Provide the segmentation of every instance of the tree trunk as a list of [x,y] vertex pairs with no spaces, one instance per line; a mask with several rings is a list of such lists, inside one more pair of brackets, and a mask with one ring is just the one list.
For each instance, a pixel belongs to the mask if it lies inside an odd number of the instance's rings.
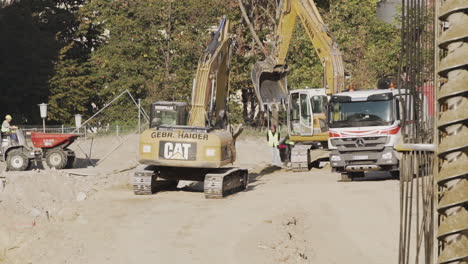
[[267,56],[267,52],[261,41],[256,33],[254,28],[250,21],[249,17],[248,16],[244,5],[242,2],[242,0],[238,0],[239,6],[241,10],[242,15],[244,19],[247,24],[250,31],[254,39],[257,44],[261,49],[265,56]]

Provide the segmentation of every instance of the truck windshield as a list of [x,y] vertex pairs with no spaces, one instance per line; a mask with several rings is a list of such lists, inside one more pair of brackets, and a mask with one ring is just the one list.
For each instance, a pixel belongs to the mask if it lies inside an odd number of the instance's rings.
[[348,102],[336,102],[332,103],[330,121],[330,127],[334,128],[343,127],[375,126],[390,125],[393,121],[393,107],[392,100],[388,100],[384,101],[370,101]]

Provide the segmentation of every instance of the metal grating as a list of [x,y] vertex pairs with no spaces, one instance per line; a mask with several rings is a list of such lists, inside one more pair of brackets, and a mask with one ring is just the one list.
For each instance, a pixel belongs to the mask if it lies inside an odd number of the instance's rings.
[[434,200],[435,196],[433,170],[434,155],[433,147],[428,147],[434,142],[435,120],[435,35],[435,7],[434,0],[402,0],[402,27],[401,31],[402,47],[400,60],[399,79],[397,83],[398,89],[405,89],[410,92],[403,96],[404,113],[405,124],[402,128],[404,140],[408,147],[403,148],[400,163],[400,221],[399,264],[418,263],[434,263],[434,219],[435,211]]

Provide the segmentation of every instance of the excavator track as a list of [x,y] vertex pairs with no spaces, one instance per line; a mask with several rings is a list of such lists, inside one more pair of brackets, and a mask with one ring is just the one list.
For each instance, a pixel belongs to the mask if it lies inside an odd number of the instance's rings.
[[154,171],[152,170],[140,168],[134,173],[133,180],[133,186],[134,194],[137,195],[151,195],[154,187],[153,185],[153,181]]
[[294,172],[305,172],[309,171],[310,167],[315,167],[320,168],[320,161],[327,161],[330,153],[328,149],[315,149],[308,145],[295,145],[291,150],[291,161],[288,167]]
[[297,172],[304,172],[309,170],[310,158],[309,154],[310,150],[310,146],[308,145],[295,145],[291,150],[291,163],[290,163],[292,171]]
[[137,169],[134,174],[133,181],[133,189],[135,195],[150,195],[160,190],[165,190],[177,188],[178,180],[164,179],[159,176],[157,168],[153,166],[145,166]]
[[[233,168],[220,168],[207,173],[204,178],[204,190],[205,198],[210,199],[218,199],[223,198],[228,195],[246,189],[249,181],[247,169]],[[153,166],[143,166],[136,170],[133,177],[133,190],[135,195],[150,195],[159,190],[172,188],[177,186],[178,180],[164,179],[159,177],[157,168]]]
[[439,138],[437,155],[439,160],[437,183],[439,194],[439,199],[437,209],[439,216],[439,224],[437,236],[439,246],[437,263],[443,264],[454,263],[468,263],[468,180],[467,169],[468,159],[467,155],[468,151],[468,90],[467,86],[468,78],[468,32],[466,28],[468,21],[468,1],[452,0],[450,1],[440,1],[438,9],[438,17],[442,25],[442,29],[438,38],[438,44],[442,51],[442,55],[437,70],[442,84],[437,93],[438,104],[440,111],[437,122],[437,127],[439,131]]
[[227,169],[222,169],[218,172],[214,172],[210,173],[205,176],[204,185],[204,190],[205,198],[210,199],[218,199],[223,198],[227,195],[232,193],[246,189],[249,181],[248,176],[248,171],[244,169],[236,168],[231,168]]

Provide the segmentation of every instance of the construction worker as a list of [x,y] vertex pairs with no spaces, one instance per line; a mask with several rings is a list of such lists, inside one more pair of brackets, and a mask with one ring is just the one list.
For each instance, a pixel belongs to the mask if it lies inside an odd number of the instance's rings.
[[10,136],[14,141],[18,141],[16,133],[13,131],[17,129],[17,127],[15,126],[11,126],[10,123],[12,119],[11,114],[10,116],[9,114],[5,116],[5,120],[3,121],[1,129],[2,137],[7,136],[7,137]]
[[291,149],[294,147],[295,143],[289,139],[289,135],[287,135],[283,142],[285,146],[284,154],[285,158],[286,161],[289,162],[291,157]]
[[272,165],[279,166],[281,167],[282,165],[280,157],[279,149],[278,148],[280,140],[280,135],[279,131],[276,130],[276,126],[275,125],[271,125],[271,129],[267,132],[267,141],[268,145],[271,149],[272,155]]

